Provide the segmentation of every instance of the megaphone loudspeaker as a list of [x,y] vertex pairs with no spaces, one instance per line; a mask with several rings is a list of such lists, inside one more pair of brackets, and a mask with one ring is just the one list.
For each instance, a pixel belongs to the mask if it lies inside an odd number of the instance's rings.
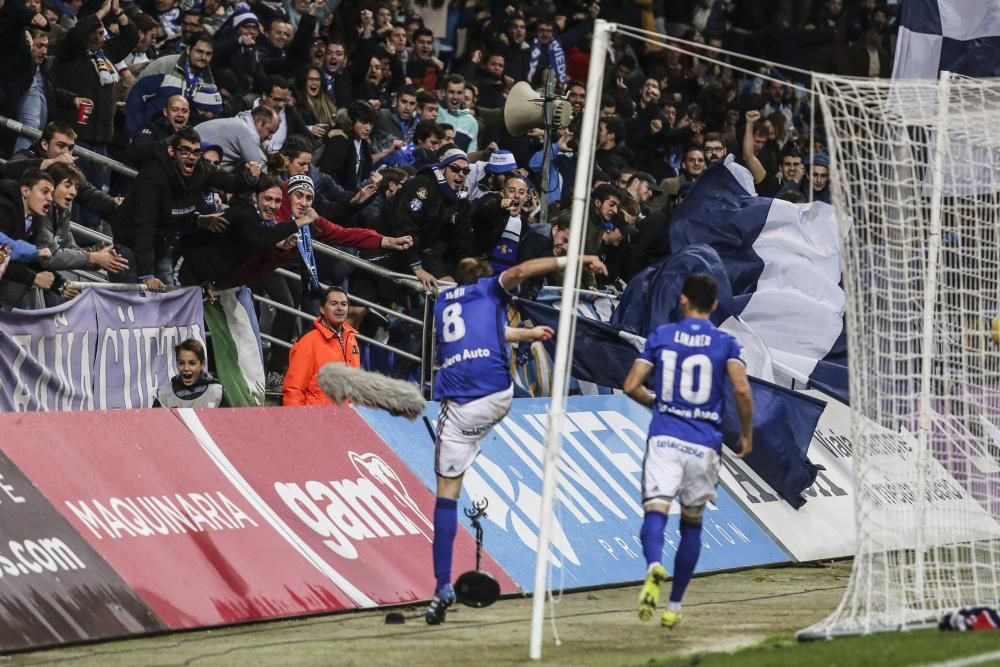
[[[512,136],[522,136],[532,129],[544,127],[544,97],[534,90],[529,83],[522,81],[514,85],[508,94],[504,109],[504,119],[507,130]],[[553,109],[552,129],[567,127],[571,123],[573,113],[571,104],[565,99],[557,98],[552,101]]]

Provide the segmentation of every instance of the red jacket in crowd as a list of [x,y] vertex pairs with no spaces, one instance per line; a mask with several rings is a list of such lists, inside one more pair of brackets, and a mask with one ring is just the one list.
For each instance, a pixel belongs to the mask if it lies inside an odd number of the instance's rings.
[[[330,245],[350,247],[366,250],[378,250],[381,246],[383,235],[373,230],[362,228],[349,228],[343,227],[323,217],[319,217],[311,224],[313,240]],[[297,254],[297,248],[285,249],[273,247],[244,263],[226,279],[221,287],[252,284],[280,266]],[[275,219],[278,224],[292,220],[290,199],[285,191],[280,210]],[[283,190],[288,187],[285,183]]]

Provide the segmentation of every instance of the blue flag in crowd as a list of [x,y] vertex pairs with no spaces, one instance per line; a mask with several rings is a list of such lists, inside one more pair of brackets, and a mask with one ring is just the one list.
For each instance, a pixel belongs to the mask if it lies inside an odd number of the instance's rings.
[[[797,509],[804,503],[803,491],[815,482],[816,468],[806,458],[808,447],[824,406],[822,402],[775,385],[751,378],[754,398],[754,449],[746,463],[783,498]],[[578,379],[620,389],[644,342],[644,338],[599,321],[578,317],[571,374]],[[558,309],[534,302],[518,299],[515,304],[523,318],[537,325],[558,326]],[[723,428],[725,442],[732,445],[739,436],[740,426],[730,386],[727,390],[727,397]],[[554,355],[555,338],[546,344],[550,355]],[[689,261],[684,256],[676,262]]]
[[711,317],[717,327],[734,314],[734,303],[732,291],[727,273],[717,252],[707,244],[692,244],[660,262],[641,271],[630,281],[609,321],[611,325],[641,336],[646,337],[660,325],[681,319],[679,299],[684,280],[693,273],[704,273],[712,276],[718,284],[718,307]]
[[[705,270],[719,278],[720,268],[702,249],[706,245],[716,252],[728,282],[720,281],[720,327],[736,336],[747,350],[750,373],[787,387],[800,386],[814,387],[846,403],[848,399],[846,340],[844,333],[845,294],[840,283],[841,269],[837,225],[833,207],[825,203],[797,204],[750,194],[739,177],[742,167],[728,163],[707,168],[674,214],[670,230],[673,251],[688,258],[684,261],[704,264]],[[664,284],[654,289],[667,290],[659,301],[658,310],[669,307],[681,287]],[[763,341],[770,361],[753,358],[757,351],[746,334]],[[730,323],[738,323],[745,331],[730,329]],[[756,369],[769,364],[771,375]],[[666,283],[670,277],[666,272],[659,280]]]
[[893,79],[937,79],[940,71],[947,71],[971,77],[994,77],[1000,75],[1000,0],[911,0],[901,5],[900,27],[898,35],[893,74]]

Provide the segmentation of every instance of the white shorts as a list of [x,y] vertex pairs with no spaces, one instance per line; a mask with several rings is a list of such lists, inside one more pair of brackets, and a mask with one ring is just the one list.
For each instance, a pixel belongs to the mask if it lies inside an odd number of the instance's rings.
[[720,455],[711,448],[667,436],[655,436],[648,439],[643,471],[643,502],[658,500],[669,502],[677,498],[683,507],[697,507],[716,500],[717,496],[715,488],[719,481]]
[[439,476],[452,478],[461,476],[472,464],[480,451],[480,441],[492,428],[508,414],[512,403],[513,393],[513,384],[508,389],[478,398],[463,405],[447,399],[442,401],[436,431],[435,471]]

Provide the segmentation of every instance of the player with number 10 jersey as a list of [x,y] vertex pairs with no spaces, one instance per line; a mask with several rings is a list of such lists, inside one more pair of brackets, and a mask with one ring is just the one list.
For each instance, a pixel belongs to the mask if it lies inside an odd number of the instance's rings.
[[[639,619],[648,622],[659,604],[660,586],[668,576],[661,562],[664,542],[664,532],[671,503],[677,498],[681,507],[680,538],[674,562],[673,581],[668,606],[661,616],[661,625],[673,629],[681,619],[681,602],[700,555],[703,511],[708,503],[715,500],[721,462],[722,426],[726,379],[732,382],[742,429],[737,456],[743,457],[752,450],[752,397],[738,342],[730,335],[715,328],[709,318],[717,306],[717,284],[709,275],[693,274],[684,282],[679,304],[684,317],[680,322],[659,326],[650,336],[624,382],[624,390],[631,398],[653,410],[643,465],[642,499],[645,512],[640,537],[647,563],[647,576],[638,600]],[[645,387],[652,374],[653,393]]]

